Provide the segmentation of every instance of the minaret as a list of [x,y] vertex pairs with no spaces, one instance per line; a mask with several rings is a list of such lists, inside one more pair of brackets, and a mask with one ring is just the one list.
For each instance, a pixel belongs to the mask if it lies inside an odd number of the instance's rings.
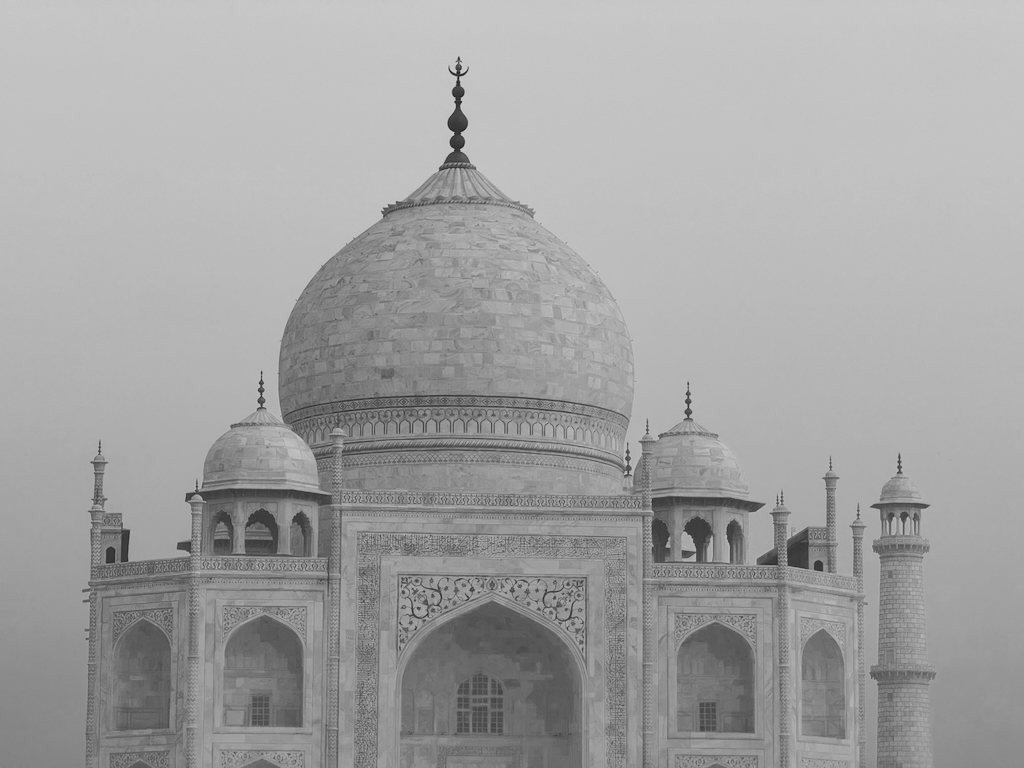
[[827,573],[837,573],[837,533],[836,510],[836,488],[839,477],[833,470],[832,460],[830,456],[828,472],[823,477],[826,487],[826,519]]
[[792,688],[790,654],[790,623],[789,590],[787,584],[788,562],[788,544],[787,531],[790,512],[784,503],[784,493],[780,492],[776,506],[772,511],[775,547],[777,555],[777,586],[778,596],[776,621],[778,629],[779,740],[777,755],[779,768],[791,768],[790,747],[792,711]]
[[865,609],[863,555],[863,538],[866,525],[861,519],[859,502],[856,519],[850,526],[853,532],[853,572],[857,582],[860,595],[857,604],[857,667],[858,689],[858,768],[866,768],[867,763],[866,744],[866,716],[865,631],[864,623]]
[[879,663],[870,670],[878,686],[877,768],[933,768],[930,715],[929,686],[936,672],[928,663],[923,574],[923,557],[929,550],[929,542],[920,536],[922,512],[927,507],[915,485],[902,471],[902,462],[899,456],[896,475],[883,486],[879,502],[872,506],[880,511],[881,537],[873,542],[873,549],[880,557],[879,636]]

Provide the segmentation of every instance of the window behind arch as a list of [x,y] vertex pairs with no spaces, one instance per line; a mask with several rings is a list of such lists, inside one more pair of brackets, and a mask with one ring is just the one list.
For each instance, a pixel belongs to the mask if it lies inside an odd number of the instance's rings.
[[119,641],[115,653],[115,681],[113,701],[114,730],[164,729],[169,727],[169,712],[171,685],[171,654],[169,639],[159,628],[147,621],[140,621],[128,630]]
[[231,637],[225,650],[224,681],[223,691],[224,725],[252,727],[301,727],[303,723],[302,705],[303,699],[303,653],[301,643],[293,631],[276,620],[263,616],[240,627]]
[[820,630],[808,640],[803,650],[801,691],[802,707],[802,735],[835,738],[845,738],[846,730],[845,672],[842,652],[835,640],[825,630]]
[[754,732],[754,711],[753,686],[754,669],[753,654],[749,645],[737,632],[715,623],[694,632],[682,643],[677,655],[677,730],[681,732]]
[[504,692],[501,683],[480,671],[458,686],[456,705],[456,734],[504,734]]

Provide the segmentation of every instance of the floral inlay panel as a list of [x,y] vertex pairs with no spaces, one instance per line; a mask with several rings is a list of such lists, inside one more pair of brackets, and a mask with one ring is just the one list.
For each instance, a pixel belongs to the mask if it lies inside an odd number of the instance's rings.
[[304,639],[306,631],[306,608],[302,606],[224,606],[222,617],[223,633],[227,634],[237,625],[255,615],[269,615],[280,619],[295,628]]
[[109,768],[129,768],[140,761],[154,768],[170,768],[170,751],[151,751],[137,752],[114,753],[109,756]]
[[700,613],[702,614],[679,613],[675,615],[675,646],[678,650],[685,637],[695,630],[708,624],[717,622],[736,630],[750,641],[753,647],[757,648],[757,628],[756,615],[750,614]]
[[583,578],[562,578],[550,576],[527,577],[499,577],[410,574],[399,576],[398,626],[398,651],[402,652],[414,635],[428,622],[461,605],[489,594],[502,595],[531,610],[540,614],[567,634],[585,657],[586,653],[586,618],[587,580]]
[[811,617],[801,617],[800,624],[800,643],[801,647],[817,632],[823,629],[831,636],[833,637],[845,654],[846,646],[846,626],[842,622],[834,621]]
[[113,639],[114,643],[125,631],[139,620],[144,619],[149,621],[163,630],[171,641],[173,638],[173,608],[168,608],[129,611],[116,611],[113,615]]
[[219,768],[239,768],[257,760],[262,759],[284,768],[305,768],[304,752],[298,751],[274,751],[252,750],[222,750],[219,756]]

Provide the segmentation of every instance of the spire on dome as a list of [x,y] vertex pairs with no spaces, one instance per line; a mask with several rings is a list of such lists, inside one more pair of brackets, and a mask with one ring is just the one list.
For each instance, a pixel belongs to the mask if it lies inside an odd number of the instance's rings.
[[263,395],[265,391],[264,386],[263,373],[261,370],[258,390],[259,396],[257,401],[259,409],[262,410],[264,409],[264,405],[266,401]]
[[649,425],[649,419],[647,419],[646,422],[646,434],[648,435],[650,434]]
[[686,396],[685,401],[687,407],[684,412],[686,420],[691,420],[692,412],[690,406],[692,402],[689,382],[687,382]]
[[898,453],[897,469],[897,473],[898,475],[902,475],[902,463],[901,454]]
[[465,90],[461,85],[461,77],[468,74],[468,65],[464,70],[460,56],[456,62],[454,71],[449,67],[449,73],[456,77],[456,83],[451,93],[455,99],[455,108],[448,120],[448,128],[454,133],[449,142],[453,150],[447,157],[441,168],[460,167],[472,167],[468,157],[462,152],[465,142],[462,132],[468,128],[468,120],[461,109],[462,98],[465,94]]
[[833,471],[833,465],[832,458],[830,455],[829,460],[829,471]]
[[629,444],[627,443],[625,454],[625,476],[628,477],[632,475],[631,458]]

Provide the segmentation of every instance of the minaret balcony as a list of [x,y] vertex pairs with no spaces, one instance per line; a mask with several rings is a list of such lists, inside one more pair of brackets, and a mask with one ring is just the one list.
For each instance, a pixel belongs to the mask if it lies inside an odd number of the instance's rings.
[[928,540],[917,535],[887,535],[873,541],[872,547],[873,551],[881,555],[886,554],[905,554],[924,555],[930,551],[930,544]]
[[879,683],[928,683],[936,676],[936,669],[929,665],[902,665],[897,667],[893,666],[873,665],[870,671],[871,677]]

